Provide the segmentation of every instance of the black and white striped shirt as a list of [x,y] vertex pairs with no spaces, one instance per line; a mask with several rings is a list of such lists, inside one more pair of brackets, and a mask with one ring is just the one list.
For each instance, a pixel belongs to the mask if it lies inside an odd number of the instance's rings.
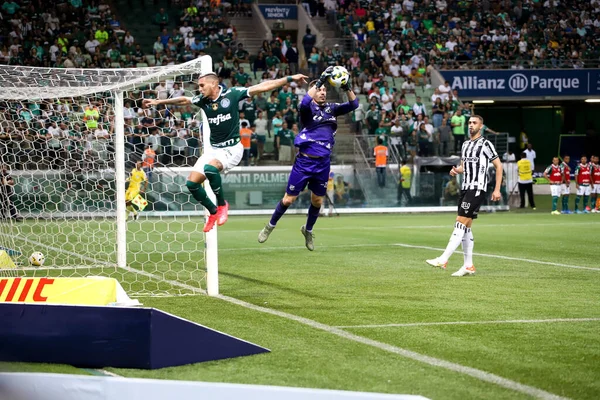
[[487,187],[487,174],[490,163],[499,157],[492,143],[488,140],[481,136],[475,140],[469,140],[463,143],[461,152],[461,156],[464,169],[462,185],[462,190],[471,190],[486,191]]

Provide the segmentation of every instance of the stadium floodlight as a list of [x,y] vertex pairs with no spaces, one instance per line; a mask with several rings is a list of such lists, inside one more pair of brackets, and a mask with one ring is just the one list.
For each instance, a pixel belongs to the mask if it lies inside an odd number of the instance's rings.
[[590,103],[600,103],[600,98],[596,99],[586,99],[585,102]]
[[473,100],[472,102],[475,104],[492,104],[496,101],[492,100]]
[[[218,294],[217,228],[203,235],[204,208],[192,199],[185,187],[185,179],[168,167],[176,157],[181,165],[193,165],[210,136],[205,114],[196,110],[159,107],[142,110],[142,98],[192,95],[197,93],[197,77],[213,70],[212,57],[203,56],[182,64],[156,67],[100,69],[66,69],[0,65],[0,134],[10,139],[1,141],[0,163],[8,166],[16,183],[14,201],[22,220],[5,218],[0,221],[0,246],[19,250],[25,257],[35,251],[43,252],[47,260],[42,268],[28,266],[26,260],[16,259],[23,276],[81,276],[98,275],[115,277],[132,296],[147,296],[190,294],[206,292],[210,295]],[[165,166],[154,170],[146,194],[147,210],[140,213],[139,219],[129,221],[125,203],[126,177],[141,159],[154,161]],[[158,154],[153,158],[145,155],[146,145]],[[214,195],[207,185],[207,191],[214,201]]]

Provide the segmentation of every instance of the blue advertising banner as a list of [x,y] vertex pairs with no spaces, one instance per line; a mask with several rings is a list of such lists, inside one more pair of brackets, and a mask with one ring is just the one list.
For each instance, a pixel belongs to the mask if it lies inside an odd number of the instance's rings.
[[509,97],[550,96],[554,97],[569,96],[600,96],[600,69],[576,69],[574,70],[447,70],[439,71],[444,79],[450,82],[452,89],[457,89],[461,98],[470,98],[475,97],[482,98]]
[[294,19],[294,20],[298,18],[297,9],[297,5],[258,5],[259,8],[265,19]]

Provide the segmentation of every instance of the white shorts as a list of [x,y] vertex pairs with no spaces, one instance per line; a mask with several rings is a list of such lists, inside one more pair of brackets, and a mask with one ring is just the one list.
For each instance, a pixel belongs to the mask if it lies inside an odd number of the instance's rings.
[[563,191],[562,185],[556,184],[550,185],[551,189],[551,193],[552,197],[560,197]]
[[223,173],[227,172],[238,165],[243,158],[244,150],[242,143],[240,142],[235,145],[221,148],[217,148],[210,146],[208,150],[198,159],[193,168],[194,171],[204,174],[204,166],[214,159],[218,160],[223,166]]
[[591,191],[592,194],[600,194],[600,183],[596,184],[594,184],[594,186]]
[[569,195],[570,193],[570,184],[562,184],[562,194],[565,195]]
[[587,186],[580,185],[578,189],[577,190],[577,195],[580,196],[589,196],[591,192],[591,188],[589,185]]

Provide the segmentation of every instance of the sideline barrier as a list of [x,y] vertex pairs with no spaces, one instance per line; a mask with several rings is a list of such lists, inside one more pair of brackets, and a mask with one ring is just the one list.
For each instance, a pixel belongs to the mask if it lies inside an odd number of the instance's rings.
[[0,361],[56,363],[91,368],[115,367],[122,368],[154,369],[263,353],[269,350],[243,340],[153,308],[141,308],[0,303]]
[[130,378],[85,376],[34,373],[0,373],[0,400],[114,400],[162,400],[166,399],[189,400],[205,399],[236,400],[242,399],[247,400],[347,400],[351,399],[370,400],[428,400],[424,397],[415,395],[395,395],[387,394],[285,387],[218,383],[161,380]]

